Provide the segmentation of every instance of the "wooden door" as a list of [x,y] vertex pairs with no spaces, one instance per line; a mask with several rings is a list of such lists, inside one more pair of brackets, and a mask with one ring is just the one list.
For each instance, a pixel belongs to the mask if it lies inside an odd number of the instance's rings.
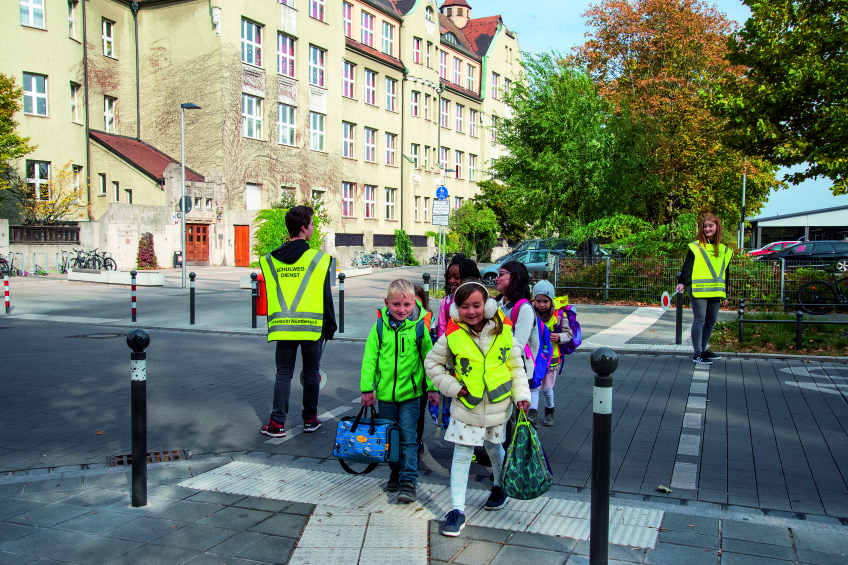
[[186,224],[186,265],[209,265],[209,225],[203,224]]
[[235,266],[246,267],[250,265],[250,234],[248,225],[235,225]]

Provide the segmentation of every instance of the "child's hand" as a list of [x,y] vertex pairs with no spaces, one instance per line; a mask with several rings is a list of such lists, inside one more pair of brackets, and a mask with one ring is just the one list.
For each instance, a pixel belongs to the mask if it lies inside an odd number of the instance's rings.
[[464,386],[462,386],[461,390],[458,392],[457,397],[459,398],[465,396],[469,394],[468,389]]
[[433,391],[428,391],[428,396],[430,404],[434,406],[437,406],[439,402],[439,392]]
[[361,401],[362,405],[366,407],[375,405],[375,398],[372,392],[362,393],[361,397]]
[[522,410],[525,414],[527,414],[529,410],[529,402],[525,401],[519,401],[515,404],[517,404],[518,408]]
[[550,335],[550,339],[552,343],[559,343],[560,339],[560,335],[557,333],[551,333]]

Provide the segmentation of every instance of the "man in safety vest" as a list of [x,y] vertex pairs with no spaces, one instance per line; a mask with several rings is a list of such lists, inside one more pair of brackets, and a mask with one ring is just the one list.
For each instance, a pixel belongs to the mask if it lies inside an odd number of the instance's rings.
[[295,206],[286,213],[285,222],[291,239],[261,259],[260,264],[265,282],[267,302],[268,342],[276,341],[276,378],[274,388],[273,407],[269,422],[260,429],[260,433],[273,437],[285,437],[285,423],[289,408],[290,391],[298,346],[300,346],[303,366],[301,377],[303,385],[303,432],[315,432],[322,424],[317,415],[319,391],[319,367],[324,341],[332,339],[337,328],[330,284],[330,256],[320,251],[311,249],[307,243],[313,233],[313,208],[306,206]]

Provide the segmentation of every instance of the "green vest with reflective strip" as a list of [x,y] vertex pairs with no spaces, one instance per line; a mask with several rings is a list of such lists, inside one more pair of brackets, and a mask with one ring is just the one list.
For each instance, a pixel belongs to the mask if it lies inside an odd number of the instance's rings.
[[708,251],[697,242],[688,244],[695,257],[692,274],[691,292],[693,297],[700,298],[719,297],[726,298],[726,284],[725,277],[728,264],[731,258],[732,253],[724,244],[719,244],[719,253],[717,258],[714,251]]
[[322,336],[324,312],[323,295],[325,280],[330,263],[330,256],[320,251],[309,249],[293,264],[287,264],[273,258],[270,253],[259,261],[265,281],[268,310],[267,318],[268,326],[268,341],[290,340],[316,341]]
[[503,331],[495,337],[488,351],[484,354],[468,333],[467,329],[450,319],[447,326],[446,333],[449,348],[455,358],[455,377],[468,389],[468,395],[458,398],[468,409],[473,409],[482,402],[484,392],[491,403],[500,402],[510,397],[512,391],[511,376],[507,364],[513,340],[511,323],[499,310],[497,315],[502,318]]

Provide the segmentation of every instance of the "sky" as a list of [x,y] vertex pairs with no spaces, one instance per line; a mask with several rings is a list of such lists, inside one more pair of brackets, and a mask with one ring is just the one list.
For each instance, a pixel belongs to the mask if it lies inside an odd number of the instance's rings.
[[[474,18],[500,14],[509,31],[517,32],[521,51],[540,52],[557,51],[566,55],[573,47],[585,43],[585,34],[589,29],[582,14],[588,9],[589,5],[599,3],[586,0],[468,0]],[[766,217],[831,207],[848,205],[848,195],[834,197],[829,189],[830,183],[825,179],[817,179],[783,190],[773,191],[768,201],[754,217]],[[749,9],[739,0],[718,0],[713,3],[731,19],[742,25],[750,15]]]

